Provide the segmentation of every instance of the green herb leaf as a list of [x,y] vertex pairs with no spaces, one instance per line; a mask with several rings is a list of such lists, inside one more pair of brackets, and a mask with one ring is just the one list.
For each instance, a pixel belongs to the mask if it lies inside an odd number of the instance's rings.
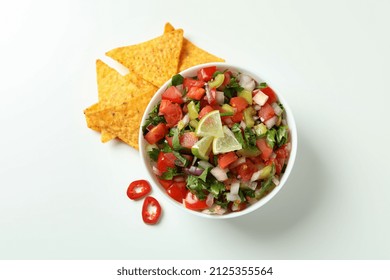
[[172,128],[171,131],[173,131],[173,138],[172,142],[173,148],[174,150],[178,151],[182,149],[182,147],[180,143],[179,134],[179,129],[175,128]]
[[272,190],[276,185],[272,182],[273,176],[271,176],[266,180],[261,183],[261,187],[259,191],[256,193],[255,194],[256,199],[260,199],[266,195],[270,192],[272,191]]
[[186,181],[187,185],[187,188],[194,192],[200,200],[204,200],[206,197],[204,190],[208,189],[207,188],[205,182],[201,181],[198,176],[190,175],[189,174]]
[[156,148],[151,149],[153,150],[148,151],[148,154],[151,160],[156,161],[157,161],[159,153],[160,153],[160,150]]
[[276,132],[276,141],[278,148],[286,143],[287,143],[288,139],[288,127],[286,126],[280,126]]
[[177,74],[173,76],[171,82],[172,85],[175,86],[182,84],[183,84],[183,80],[184,80],[183,76],[179,75],[181,74]]
[[175,165],[182,167],[184,167],[188,166],[190,162],[189,161],[189,160],[182,156],[179,152],[173,151],[172,152],[175,156],[177,159],[177,161],[175,161]]
[[226,190],[225,185],[223,183],[216,180],[215,180],[211,183],[210,188],[210,193],[216,198]]
[[154,106],[151,112],[149,113],[148,118],[145,122],[144,126],[142,127],[144,135],[147,131],[146,129],[149,125],[153,125],[155,126],[159,124],[160,123],[166,123],[166,121],[164,117],[159,115],[158,116],[160,103],[158,103],[158,104]]
[[161,178],[165,180],[169,180],[173,179],[174,176],[181,175],[181,174],[176,168],[172,168],[168,167],[167,171],[163,173],[162,172]]
[[251,147],[256,147],[256,136],[252,129],[247,127],[244,130],[244,135],[246,142],[247,146]]
[[268,87],[267,83],[263,82],[261,83],[256,87],[259,89],[263,89]]
[[276,131],[273,127],[272,129],[268,130],[266,136],[266,141],[269,147],[274,148],[275,142]]

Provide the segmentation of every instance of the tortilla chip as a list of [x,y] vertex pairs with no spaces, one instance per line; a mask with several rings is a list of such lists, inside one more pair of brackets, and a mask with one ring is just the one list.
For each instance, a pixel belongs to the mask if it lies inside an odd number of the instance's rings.
[[157,91],[157,87],[144,80],[135,74],[131,72],[124,76],[119,73],[114,69],[110,67],[100,60],[96,60],[96,65],[98,89],[99,102],[91,106],[84,111],[86,118],[88,127],[101,132],[101,141],[104,143],[113,139],[117,136],[105,130],[93,123],[90,118],[89,115],[95,112],[119,105],[138,97],[138,93],[141,91]]
[[138,149],[138,142],[139,128],[141,124],[141,120],[144,112],[151,98],[154,94],[156,90],[151,90],[147,91],[139,91],[139,94],[132,100],[124,103],[120,105],[109,108],[92,113],[88,116],[90,126],[99,127],[113,135],[115,135],[124,142],[137,149]]
[[101,131],[101,139],[102,143],[105,143],[116,138],[116,135],[104,129],[104,130]]
[[183,29],[178,29],[171,32],[164,33],[163,35],[140,44],[117,48],[105,53],[110,57],[116,60],[147,81],[158,87],[162,85],[178,71],[179,59],[183,42]]
[[[224,62],[225,60],[209,53],[196,46],[184,37],[184,39],[179,61],[178,72],[182,71],[193,66],[200,64],[212,62]],[[169,23],[166,23],[164,29],[164,33],[171,32],[176,29]]]

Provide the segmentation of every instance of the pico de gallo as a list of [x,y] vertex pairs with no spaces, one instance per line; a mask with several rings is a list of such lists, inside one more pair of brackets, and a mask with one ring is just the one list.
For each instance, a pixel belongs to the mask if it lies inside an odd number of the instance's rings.
[[[152,110],[142,128],[144,137],[148,143],[147,150],[156,177],[169,196],[189,209],[206,213],[219,215],[242,210],[264,197],[277,186],[286,168],[291,148],[290,134],[285,111],[275,92],[264,82],[257,81],[248,75],[228,69],[221,69],[213,66],[200,69],[195,77],[184,77],[179,74],[173,76],[170,84],[162,94],[161,100]],[[207,129],[204,118],[212,119],[216,124]],[[208,129],[216,136],[204,136]],[[200,134],[201,126],[205,127]]]

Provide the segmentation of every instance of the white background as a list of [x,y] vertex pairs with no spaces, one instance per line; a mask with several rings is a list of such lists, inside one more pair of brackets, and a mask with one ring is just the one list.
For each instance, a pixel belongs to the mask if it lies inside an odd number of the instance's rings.
[[[389,1],[197,1],[0,1],[0,259],[390,259],[390,204],[388,107],[390,103],[389,80],[390,68]],[[97,101],[95,60],[112,48],[142,42],[160,35],[166,21],[184,29],[186,37],[199,46],[223,58],[228,62],[256,69],[280,90],[292,108],[297,123],[299,140],[297,160],[290,178],[282,191],[260,210],[239,219],[216,221],[188,215],[164,200],[156,190],[152,194],[160,200],[164,213],[158,226],[146,226],[141,219],[142,202],[132,202],[125,195],[128,184],[135,179],[147,178],[146,171],[141,165],[137,151],[117,141],[100,144],[100,135],[87,128],[82,110]]]

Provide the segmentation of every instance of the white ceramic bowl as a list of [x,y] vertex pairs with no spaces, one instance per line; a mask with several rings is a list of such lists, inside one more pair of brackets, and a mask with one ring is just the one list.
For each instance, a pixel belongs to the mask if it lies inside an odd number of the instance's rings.
[[232,218],[242,216],[258,209],[272,199],[282,188],[285,184],[291,172],[295,161],[297,150],[297,130],[295,121],[291,109],[282,94],[273,83],[265,79],[256,72],[234,65],[226,63],[208,63],[195,66],[181,72],[180,74],[184,77],[191,77],[196,76],[199,69],[209,66],[217,66],[217,70],[223,70],[227,69],[243,73],[248,75],[255,79],[258,82],[266,82],[276,93],[286,112],[287,118],[287,123],[290,130],[291,142],[292,146],[286,169],[280,180],[280,183],[267,195],[257,202],[238,212],[233,212],[222,215],[211,215],[185,208],[184,205],[171,198],[160,184],[153,172],[149,157],[146,151],[146,147],[148,144],[143,136],[142,127],[148,117],[149,113],[157,103],[161,100],[161,96],[167,87],[171,80],[168,80],[155,94],[148,105],[144,113],[141,123],[139,138],[139,146],[142,162],[151,177],[152,185],[157,187],[158,189],[168,201],[184,211],[191,214],[212,219],[221,219]]

